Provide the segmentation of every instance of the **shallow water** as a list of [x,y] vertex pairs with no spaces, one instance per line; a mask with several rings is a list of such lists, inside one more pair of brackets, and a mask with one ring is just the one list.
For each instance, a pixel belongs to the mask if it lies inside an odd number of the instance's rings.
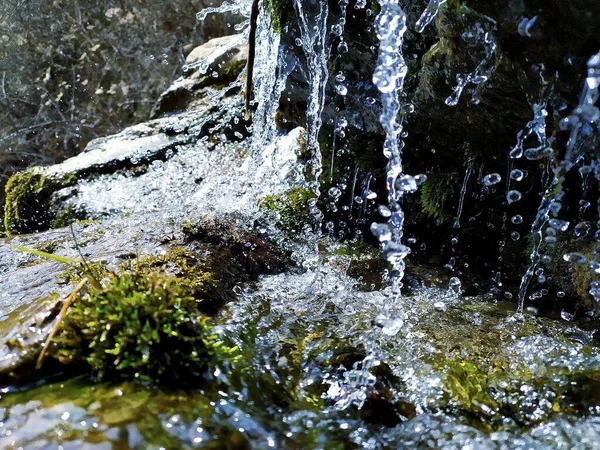
[[218,333],[241,348],[246,370],[228,373],[212,367],[205,383],[172,389],[146,388],[129,382],[96,384],[86,378],[58,381],[21,392],[3,392],[0,404],[4,415],[0,427],[0,445],[6,447],[43,448],[59,444],[66,448],[197,448],[476,448],[596,448],[600,432],[600,352],[593,341],[593,333],[568,322],[528,316],[526,322],[513,321],[514,304],[491,303],[482,298],[460,297],[451,287],[419,287],[403,301],[410,306],[399,333],[391,337],[372,325],[380,323],[382,311],[391,311],[389,290],[366,292],[347,274],[351,260],[335,247],[328,250],[329,257],[318,270],[264,277],[256,290],[239,291],[237,300],[229,304],[219,319]]

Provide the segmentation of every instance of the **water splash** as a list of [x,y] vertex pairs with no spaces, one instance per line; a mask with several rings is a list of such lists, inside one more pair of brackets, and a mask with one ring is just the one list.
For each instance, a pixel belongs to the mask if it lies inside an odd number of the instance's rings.
[[[571,115],[561,121],[561,128],[566,131],[570,129],[570,136],[567,143],[565,157],[558,163],[545,138],[545,119],[542,123],[542,118],[546,116],[543,108],[534,108],[534,112],[538,112],[540,118],[534,118],[533,125],[526,127],[535,133],[541,144],[530,154],[535,157],[528,159],[536,159],[540,149],[544,149],[542,154],[547,155],[551,176],[531,229],[534,241],[530,260],[530,264],[522,278],[519,290],[517,314],[522,314],[528,286],[536,272],[536,268],[542,259],[540,248],[543,237],[543,228],[548,225],[547,235],[544,241],[552,243],[556,241],[556,231],[565,231],[570,224],[561,220],[553,219],[558,213],[561,207],[561,201],[564,195],[562,184],[567,173],[584,157],[585,149],[579,138],[583,136],[588,136],[593,132],[592,124],[597,123],[600,118],[600,112],[595,104],[599,96],[600,80],[600,52],[590,58],[588,62],[588,72],[578,106],[573,111]],[[595,269],[600,267],[600,233],[593,259],[590,264],[593,280],[590,286],[590,292],[596,304],[600,303],[600,283],[599,279],[600,271]],[[596,170],[596,177],[600,178],[600,172]]]
[[[498,47],[490,31],[485,29],[481,23],[476,23],[474,27],[462,34],[463,41],[468,44],[475,45],[479,45],[483,47],[484,57],[473,71],[469,73],[460,73],[456,75],[457,84],[453,89],[453,93],[445,101],[446,105],[453,106],[457,105],[464,89],[470,84],[477,86],[487,82],[494,71],[498,62],[501,57],[498,51]],[[479,104],[476,91],[471,100],[473,104]]]
[[430,24],[438,13],[441,5],[445,4],[447,0],[430,0],[425,10],[417,21],[415,25],[415,30],[420,33],[422,33],[426,27]]

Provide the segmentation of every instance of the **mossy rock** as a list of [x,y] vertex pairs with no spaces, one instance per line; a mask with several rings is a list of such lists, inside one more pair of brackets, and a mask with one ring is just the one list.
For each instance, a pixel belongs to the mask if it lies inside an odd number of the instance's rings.
[[6,186],[6,201],[4,211],[4,226],[7,234],[22,234],[45,230],[50,227],[55,218],[52,208],[52,196],[56,190],[75,184],[77,177],[69,176],[61,178],[45,175],[42,168],[32,168],[12,175]]
[[208,367],[236,362],[237,348],[225,345],[212,330],[208,317],[200,312],[192,290],[177,277],[156,272],[142,273],[121,272],[105,283],[101,290],[91,290],[76,300],[62,324],[60,332],[54,340],[57,347],[52,356],[60,362],[68,364],[85,362],[98,379],[128,378],[151,384],[162,383],[172,383],[178,380],[188,383],[199,379]]
[[307,188],[296,187],[282,194],[276,194],[267,196],[261,200],[260,205],[261,209],[275,213],[275,220],[283,231],[295,233],[302,230],[302,228],[310,223],[310,211],[308,202],[315,198],[315,194],[311,189]]
[[[79,266],[76,260],[65,257],[53,247],[46,249],[56,253],[44,255],[40,250],[30,250],[37,256],[70,265],[56,280],[60,285],[61,296],[53,294],[46,298],[26,300],[26,307],[16,311],[3,324],[6,338],[0,341],[0,353],[8,356],[0,367],[0,380],[8,384],[20,385],[61,372],[71,375],[83,372],[92,373],[99,379],[133,379],[150,384],[173,384],[176,380],[203,381],[206,367],[214,367],[218,363],[224,372],[235,360],[233,345],[226,344],[212,332],[223,305],[236,297],[236,286],[250,286],[261,274],[278,273],[291,265],[288,254],[250,229],[242,229],[232,220],[203,218],[186,224],[172,234],[164,237],[167,250],[161,253],[135,257],[135,253],[126,253],[120,258],[132,258],[117,266],[91,260]],[[66,285],[75,286],[82,283],[84,289],[73,293],[72,303],[62,319],[57,318],[68,292]],[[63,320],[58,323],[57,333],[50,341],[39,371],[33,369],[52,327],[57,320]],[[34,319],[28,314],[30,310],[35,312]],[[156,251],[156,241],[150,251]]]
[[[597,394],[592,394],[598,387],[598,372],[593,363],[572,365],[568,360],[574,349],[589,356],[597,354],[597,349],[589,345],[580,345],[570,340],[571,329],[567,325],[540,317],[528,316],[524,322],[509,319],[514,310],[514,305],[507,303],[495,303],[467,298],[442,313],[434,313],[434,317],[417,325],[415,332],[425,332],[427,342],[435,348],[424,353],[424,358],[442,378],[442,395],[431,399],[429,407],[435,410],[443,410],[460,417],[470,425],[486,432],[498,431],[511,427],[528,427],[547,421],[559,414],[587,415],[597,400]],[[531,339],[538,347],[540,340],[549,342],[548,355],[525,355],[520,347],[527,348],[526,342]],[[527,358],[540,358],[540,363],[530,363]]]

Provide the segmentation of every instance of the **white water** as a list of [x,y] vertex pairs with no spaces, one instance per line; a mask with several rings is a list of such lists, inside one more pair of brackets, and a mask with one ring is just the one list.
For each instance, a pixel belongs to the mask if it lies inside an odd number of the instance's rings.
[[318,0],[312,4],[306,0],[293,0],[294,7],[300,32],[301,45],[306,60],[308,89],[307,106],[306,114],[307,132],[306,145],[311,154],[311,158],[308,164],[309,173],[308,177],[314,184],[313,188],[318,196],[318,181],[322,171],[322,158],[318,138],[322,123],[322,113],[325,100],[325,90],[329,74],[327,66],[330,52],[327,23],[329,12],[327,0]]

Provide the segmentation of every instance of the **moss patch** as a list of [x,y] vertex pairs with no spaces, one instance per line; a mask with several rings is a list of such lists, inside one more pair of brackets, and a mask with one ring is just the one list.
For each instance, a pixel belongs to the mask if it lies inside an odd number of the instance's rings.
[[180,278],[155,272],[145,273],[124,273],[113,277],[100,291],[91,291],[77,300],[71,308],[55,341],[58,347],[54,357],[64,364],[85,361],[98,378],[132,378],[149,384],[171,382],[180,379],[187,381],[201,376],[206,368],[217,361],[235,360],[237,348],[225,346],[213,332],[207,317],[198,310],[198,302],[188,287],[180,283]]
[[268,11],[271,19],[271,24],[274,32],[280,34],[282,30],[283,25],[285,22],[286,9],[291,7],[291,2],[289,3],[284,0],[265,0],[265,7]]
[[453,215],[455,206],[455,196],[458,186],[458,174],[453,172],[451,173],[433,172],[427,175],[427,179],[420,190],[421,196],[421,204],[424,211],[439,223],[446,223],[453,219]]
[[285,231],[289,231],[293,232],[301,230],[302,226],[310,222],[310,213],[308,205],[308,201],[315,198],[314,192],[310,189],[297,187],[290,190],[283,194],[270,195],[264,198],[260,203],[260,208],[272,211],[277,215],[276,219],[281,228]]
[[8,234],[20,234],[41,231],[49,228],[55,216],[51,210],[52,194],[58,189],[72,185],[76,182],[76,176],[68,176],[63,179],[57,179],[44,175],[39,169],[33,168],[15,174],[10,178],[6,186],[6,199],[4,215],[4,228]]

